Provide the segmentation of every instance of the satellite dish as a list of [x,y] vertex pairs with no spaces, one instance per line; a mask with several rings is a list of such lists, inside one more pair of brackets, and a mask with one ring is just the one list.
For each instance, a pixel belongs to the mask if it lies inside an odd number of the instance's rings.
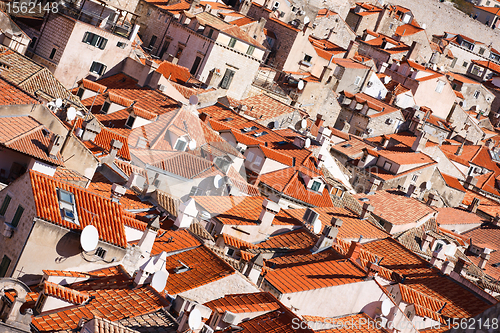
[[63,103],[62,99],[59,98],[55,100],[55,105],[59,108],[61,107]]
[[391,301],[389,299],[385,299],[382,303],[381,308],[382,315],[385,316],[389,315],[391,308]]
[[306,138],[304,146],[305,148],[309,148],[311,144],[311,140],[310,138]]
[[426,190],[431,190],[432,186],[430,182],[426,182]]
[[273,129],[275,129],[279,128],[279,121],[275,120],[277,121],[274,121],[273,125]]
[[303,90],[304,88],[304,82],[303,80],[299,80],[298,85],[299,86],[297,86],[299,90]]
[[307,126],[307,121],[308,120],[304,119],[301,121],[301,129],[305,129]]
[[197,144],[195,140],[191,140],[189,143],[189,145],[188,145],[190,150],[195,150],[197,146]]
[[97,246],[99,238],[99,234],[97,228],[92,225],[87,225],[82,231],[80,238],[80,242],[81,246],[85,252],[93,251]]
[[55,109],[55,103],[53,102],[49,102],[48,104],[47,102],[47,107],[52,110],[54,107]]
[[216,188],[220,188],[221,186],[222,181],[222,177],[219,175],[215,175],[214,180],[213,178],[214,187]]
[[75,119],[76,115],[76,109],[73,107],[69,107],[71,108],[68,108],[66,117],[67,119],[67,121],[71,121]]
[[194,95],[193,95],[189,97],[189,101],[190,105],[197,105],[199,101],[199,100],[198,96]]
[[315,234],[319,234],[320,233],[322,228],[322,224],[320,220],[318,219],[316,219],[313,224],[313,231]]
[[160,270],[160,271],[155,272],[152,278],[151,285],[156,291],[161,292],[165,289],[168,277],[168,273]]
[[308,24],[310,22],[310,18],[307,16],[305,16],[304,19],[304,24]]
[[201,324],[202,318],[201,313],[198,309],[194,308],[191,312],[188,319],[188,324],[191,330],[193,330],[199,328]]

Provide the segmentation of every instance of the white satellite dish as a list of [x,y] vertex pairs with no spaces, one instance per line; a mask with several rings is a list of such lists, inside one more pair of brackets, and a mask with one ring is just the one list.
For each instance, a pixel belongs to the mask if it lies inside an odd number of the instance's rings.
[[222,181],[222,177],[219,175],[215,175],[214,180],[213,178],[213,183],[215,188],[220,188],[221,186]]
[[391,301],[389,299],[385,299],[382,303],[381,308],[382,315],[385,316],[389,315],[391,308]]
[[310,22],[310,18],[307,16],[305,16],[304,19],[304,24],[308,24]]
[[189,145],[188,145],[190,150],[195,150],[197,146],[197,142],[195,140],[191,140],[189,143]]
[[190,105],[197,105],[199,101],[199,100],[198,96],[194,95],[193,95],[189,97],[189,101]]
[[99,234],[97,228],[92,225],[87,225],[82,231],[80,238],[80,242],[81,246],[85,252],[93,251],[97,246],[99,238]]
[[304,88],[304,82],[303,80],[299,80],[298,84],[297,86],[299,90],[303,90]]
[[426,190],[431,190],[432,186],[430,182],[426,182]]
[[301,121],[301,129],[305,129],[307,126],[307,121],[308,120],[304,119]]
[[63,103],[62,99],[59,98],[55,100],[55,105],[59,108],[61,107]]
[[275,129],[279,128],[280,124],[279,121],[275,120],[277,121],[274,121],[273,125],[273,129]]
[[322,228],[322,224],[320,220],[318,219],[316,219],[313,224],[313,231],[315,234],[319,234],[320,233]]
[[67,121],[71,121],[75,119],[76,117],[76,109],[73,107],[69,107],[71,108],[68,108],[66,117],[67,119]]
[[165,289],[168,277],[168,273],[160,270],[160,271],[155,272],[152,278],[151,285],[156,291],[161,292]]
[[55,103],[53,102],[49,102],[48,104],[47,102],[47,107],[52,110],[53,109],[55,108]]
[[201,313],[198,309],[194,308],[191,312],[188,319],[188,323],[189,327],[191,330],[198,329],[200,326],[202,321],[202,317]]
[[304,145],[305,148],[309,148],[311,144],[311,140],[310,138],[306,138]]

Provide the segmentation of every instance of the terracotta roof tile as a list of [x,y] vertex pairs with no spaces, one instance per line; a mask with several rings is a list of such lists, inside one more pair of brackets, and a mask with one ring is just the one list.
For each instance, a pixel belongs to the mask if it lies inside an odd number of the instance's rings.
[[82,304],[89,299],[89,294],[85,292],[80,292],[64,286],[54,283],[48,281],[44,281],[43,289],[43,293],[48,296],[52,296],[65,301],[78,305]]
[[266,249],[286,249],[293,250],[311,248],[313,247],[317,240],[317,236],[314,236],[303,228],[302,228],[280,234],[271,236],[266,240],[260,243],[256,244],[259,248]]
[[225,244],[232,247],[239,249],[253,249],[258,248],[258,246],[248,242],[242,240],[227,234],[223,233],[220,237],[222,237]]
[[213,311],[229,311],[235,313],[265,312],[272,311],[280,308],[279,302],[267,292],[258,292],[260,293],[236,294],[228,295],[222,298],[208,302],[202,305],[209,307]]
[[247,110],[245,114],[257,119],[262,120],[271,119],[287,114],[291,114],[298,111],[296,109],[273,98],[264,94],[260,94],[241,100],[240,103],[247,106]]

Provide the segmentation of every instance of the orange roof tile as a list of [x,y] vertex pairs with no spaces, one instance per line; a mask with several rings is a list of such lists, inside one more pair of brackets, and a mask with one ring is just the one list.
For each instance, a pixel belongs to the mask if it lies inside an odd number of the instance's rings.
[[257,292],[259,293],[237,294],[228,295],[222,298],[208,302],[202,305],[209,307],[213,311],[229,311],[235,313],[265,312],[269,311],[273,311],[281,307],[280,306],[279,302],[267,292]]
[[174,82],[179,83],[184,83],[188,81],[192,76],[187,68],[167,61],[163,61],[156,70],[158,72],[162,74],[166,78]]
[[405,24],[400,26],[396,29],[396,30],[395,34],[399,36],[407,36],[412,35],[419,32],[424,30],[423,28],[414,26],[415,25],[409,24]]
[[64,286],[54,283],[48,281],[44,281],[43,289],[43,293],[48,296],[52,296],[59,299],[78,305],[82,304],[89,299],[89,294],[85,292],[80,292]]
[[317,236],[314,235],[302,228],[272,236],[266,240],[260,243],[256,244],[259,248],[268,249],[287,249],[292,250],[310,248],[314,246],[317,240]]
[[253,244],[242,240],[227,234],[224,233],[220,236],[222,236],[223,240],[226,245],[231,246],[238,249],[254,249],[259,247]]
[[500,8],[496,7],[477,6],[476,6],[473,6],[476,8],[490,13],[495,15],[499,15],[500,9]]
[[[100,240],[122,247],[126,247],[126,239],[122,216],[122,209],[120,205],[111,201],[110,199],[99,196],[86,189],[66,183],[58,181],[34,171],[29,171],[29,176],[31,183],[36,208],[37,216],[45,220],[73,230],[83,230],[84,227],[92,224],[98,229]],[[62,189],[73,193],[79,225],[63,219],[59,208],[58,189]]]
[[264,94],[260,94],[241,100],[240,103],[247,106],[247,110],[244,114],[258,119],[263,120],[275,118],[286,114],[290,114],[297,111],[296,109],[273,98]]
[[438,214],[436,219],[437,223],[441,226],[445,225],[464,224],[480,224],[486,221],[477,215],[460,208],[442,207],[444,208],[437,208]]

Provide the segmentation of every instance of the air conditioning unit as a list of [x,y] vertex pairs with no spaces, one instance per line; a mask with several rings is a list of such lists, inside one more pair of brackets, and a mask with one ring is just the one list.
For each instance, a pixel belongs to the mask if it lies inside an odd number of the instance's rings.
[[3,233],[2,233],[4,237],[11,238],[13,234],[14,228],[8,224],[6,223],[4,223],[4,228]]
[[222,317],[223,322],[227,323],[231,325],[233,325],[237,324],[239,318],[238,315],[229,311],[226,311],[224,314],[223,319]]
[[212,333],[215,331],[212,328],[206,325],[203,325],[202,330],[201,328],[200,333]]

